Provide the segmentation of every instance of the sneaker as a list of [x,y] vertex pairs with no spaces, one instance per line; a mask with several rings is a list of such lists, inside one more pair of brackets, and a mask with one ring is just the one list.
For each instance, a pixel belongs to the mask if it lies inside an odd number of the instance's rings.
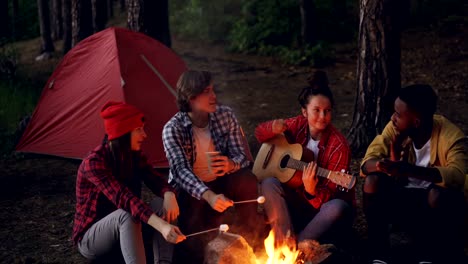
[[373,261],[372,259],[372,264],[388,264],[388,262],[378,259],[374,259]]

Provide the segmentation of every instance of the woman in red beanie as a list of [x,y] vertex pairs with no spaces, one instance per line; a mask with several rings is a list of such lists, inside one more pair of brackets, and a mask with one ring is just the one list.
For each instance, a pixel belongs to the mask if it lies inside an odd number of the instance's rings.
[[[106,136],[104,142],[90,153],[83,161],[78,170],[76,188],[76,211],[73,232],[73,240],[78,247],[79,252],[88,259],[97,259],[120,251],[126,263],[146,263],[146,259],[141,230],[141,223],[146,223],[155,229],[153,240],[154,263],[172,263],[172,243],[177,243],[182,241],[186,238],[177,227],[170,224],[179,216],[179,208],[173,190],[161,175],[156,174],[141,153],[141,145],[147,136],[144,130],[144,118],[143,113],[133,106],[120,102],[108,102],[101,111],[101,116],[104,120]],[[164,199],[157,197],[149,205],[141,200],[141,180],[155,193]]]

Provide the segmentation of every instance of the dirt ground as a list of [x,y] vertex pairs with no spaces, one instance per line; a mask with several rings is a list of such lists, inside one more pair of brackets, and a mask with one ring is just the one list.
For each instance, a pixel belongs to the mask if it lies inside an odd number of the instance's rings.
[[[67,160],[38,157],[27,157],[12,155],[0,161],[0,242],[0,263],[88,263],[85,259],[79,255],[69,240],[71,235],[74,212],[76,170],[79,163]],[[243,55],[226,54],[222,45],[176,40],[173,49],[181,55],[190,68],[213,71],[219,102],[232,106],[247,135],[253,155],[257,152],[259,146],[253,135],[254,128],[260,122],[271,119],[288,117],[300,113],[296,98],[312,68],[286,66],[271,58]],[[436,89],[440,98],[438,111],[446,116],[468,133],[468,82],[468,30],[449,36],[442,36],[435,30],[429,31],[406,32],[403,36],[402,47],[402,84],[418,83],[428,83]],[[356,52],[353,44],[337,48],[337,61],[335,65],[323,69],[328,73],[336,104],[333,123],[346,135],[352,120],[355,89]],[[362,247],[365,236],[366,225],[359,206],[354,226],[358,237],[353,255],[353,262],[359,263],[365,253]],[[407,244],[407,239],[404,235],[398,234],[393,237],[393,244],[397,247]],[[360,157],[354,157],[352,169],[356,171]],[[360,182],[358,186],[358,205],[360,205]]]

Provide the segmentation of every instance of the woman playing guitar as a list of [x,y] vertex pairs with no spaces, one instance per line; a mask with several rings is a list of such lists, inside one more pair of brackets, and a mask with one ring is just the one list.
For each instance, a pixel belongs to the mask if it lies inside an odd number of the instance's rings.
[[278,135],[283,133],[290,144],[295,143],[301,144],[305,153],[309,152],[315,161],[302,159],[310,163],[304,168],[302,176],[303,184],[297,187],[282,183],[276,178],[272,177],[264,179],[261,183],[262,191],[266,199],[265,208],[269,223],[274,231],[277,244],[286,243],[291,246],[299,242],[299,248],[307,243],[300,243],[306,240],[315,240],[321,243],[328,242],[337,243],[346,241],[347,236],[342,232],[351,230],[354,199],[354,189],[344,192],[340,191],[334,183],[325,178],[317,177],[317,166],[332,171],[348,170],[351,156],[350,149],[344,136],[331,124],[333,104],[333,95],[328,86],[328,79],[326,73],[318,70],[309,81],[309,86],[302,90],[298,97],[302,114],[292,118],[272,120],[258,125],[254,133],[259,142],[266,142]]

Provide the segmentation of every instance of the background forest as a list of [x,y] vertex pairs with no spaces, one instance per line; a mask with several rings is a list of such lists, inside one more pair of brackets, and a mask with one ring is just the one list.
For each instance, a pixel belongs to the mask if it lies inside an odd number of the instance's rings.
[[[333,113],[333,124],[348,136],[354,152],[351,169],[356,173],[363,149],[389,119],[395,93],[400,87],[414,83],[429,83],[439,94],[439,111],[468,133],[468,36],[468,3],[460,0],[190,0],[0,0],[0,182],[0,263],[87,263],[73,247],[70,241],[75,202],[76,161],[15,153],[14,148],[26,126],[47,80],[65,53],[87,36],[111,26],[125,27],[145,33],[172,48],[192,68],[213,71],[219,101],[233,107],[240,122],[245,130],[254,157],[259,146],[253,134],[255,126],[262,121],[296,115],[300,111],[295,99],[311,73],[319,68],[327,72],[337,105]],[[361,263],[366,254],[363,250],[366,236],[366,224],[359,206],[354,226],[358,242],[350,252],[353,263]],[[403,263],[412,255],[403,247],[410,242],[405,234],[397,232],[392,238],[392,244],[396,246]],[[357,186],[358,206],[361,198],[360,181]],[[465,253],[468,253],[468,233],[466,233]],[[374,103],[380,99],[388,103],[380,105]],[[373,78],[358,78],[365,75]]]

